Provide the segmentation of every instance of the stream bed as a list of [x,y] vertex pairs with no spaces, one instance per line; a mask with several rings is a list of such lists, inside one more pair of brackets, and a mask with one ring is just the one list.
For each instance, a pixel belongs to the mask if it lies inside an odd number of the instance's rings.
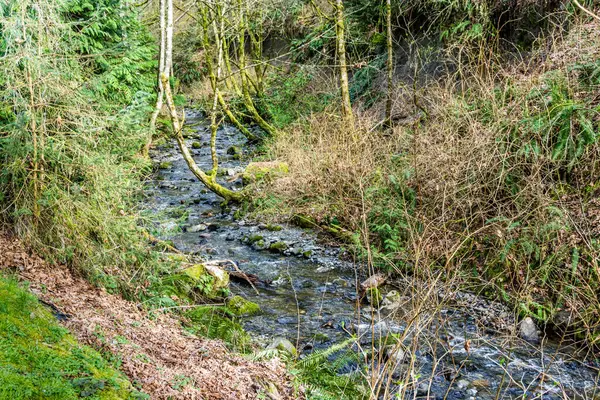
[[[161,218],[160,229],[163,239],[171,240],[180,251],[201,256],[206,259],[233,260],[243,272],[254,274],[271,283],[257,286],[258,294],[250,286],[231,283],[231,292],[259,304],[262,310],[260,314],[243,318],[242,325],[259,343],[269,344],[276,338],[285,338],[298,345],[299,353],[306,353],[314,349],[325,348],[349,338],[350,332],[356,334],[365,346],[369,345],[374,334],[402,334],[407,328],[402,322],[381,318],[367,305],[361,305],[372,312],[357,312],[357,285],[365,276],[360,267],[347,260],[340,248],[324,245],[313,231],[285,224],[276,226],[234,218],[236,208],[221,209],[221,199],[209,191],[192,175],[173,141],[152,150],[151,154],[155,162],[161,166],[146,190],[145,210],[156,215],[173,215],[173,210],[185,211],[186,221]],[[568,348],[563,349],[554,343],[531,344],[522,340],[483,332],[470,309],[440,309],[438,320],[443,322],[443,339],[436,345],[423,346],[412,354],[416,371],[412,376],[418,383],[405,392],[406,398],[453,399],[529,399],[600,398],[597,368],[574,358]],[[218,129],[217,146],[221,171],[219,181],[229,188],[239,190],[243,186],[239,176],[246,163],[231,149],[235,145],[244,152],[243,160],[252,148],[241,133],[232,126],[225,124]],[[204,115],[200,111],[188,110],[186,124],[192,130],[187,141],[198,165],[205,170],[211,169],[210,131]],[[430,325],[439,334],[441,322]],[[428,338],[427,333],[419,332],[425,342]],[[394,384],[395,391],[402,385]]]

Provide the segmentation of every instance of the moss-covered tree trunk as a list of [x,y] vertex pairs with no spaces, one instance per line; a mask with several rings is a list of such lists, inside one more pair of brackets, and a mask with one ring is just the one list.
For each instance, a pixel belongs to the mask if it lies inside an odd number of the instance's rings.
[[385,113],[385,122],[386,126],[391,127],[392,98],[393,94],[393,71],[394,67],[393,54],[392,27],[391,14],[392,14],[391,5],[391,0],[386,0],[386,25],[387,47],[387,93]]
[[[212,90],[214,92],[220,80],[220,73],[218,80],[215,74],[215,70],[212,59],[213,45],[211,47],[209,31],[210,19],[208,15],[209,9],[201,9],[203,33],[202,43],[206,59],[206,66]],[[216,90],[216,98],[221,108],[228,118],[244,135],[249,141],[256,141],[259,139],[246,128],[237,118],[231,110],[229,106],[226,102],[220,90]],[[218,68],[222,69],[224,63],[227,73],[231,78],[231,67],[228,61],[226,42],[224,34],[220,34],[220,43],[216,45],[221,49],[217,52],[223,55],[219,58],[223,60],[218,64]],[[232,84],[236,91],[241,97],[241,91],[238,87],[234,79],[231,79]],[[224,25],[221,30],[224,31]],[[224,21],[223,17],[220,21]]]
[[[182,126],[174,102],[169,80],[172,66],[173,14],[173,0],[166,0],[167,21],[165,29],[165,61],[161,75],[161,80],[169,113],[171,118],[173,131],[181,153],[190,170],[207,188],[226,200],[241,201],[242,197],[241,193],[235,192],[220,185],[216,180],[218,162],[216,159],[216,130],[212,127],[217,123],[211,123],[211,152],[213,160],[213,168],[209,174],[205,173],[196,163],[190,151],[185,142],[182,132]],[[215,100],[218,99],[218,89],[215,84]]]
[[346,56],[345,33],[344,11],[343,0],[336,0],[335,6],[336,18],[335,16],[336,45],[336,49],[339,67],[339,76],[341,96],[342,116],[349,123],[353,123],[354,119],[352,109],[350,98]]
[[241,86],[244,104],[254,121],[269,135],[274,135],[276,131],[260,114],[256,108],[252,99],[249,88],[250,80],[246,70],[245,40],[246,30],[245,10],[242,5],[242,0],[238,0],[239,12],[238,41],[238,66],[240,73]]

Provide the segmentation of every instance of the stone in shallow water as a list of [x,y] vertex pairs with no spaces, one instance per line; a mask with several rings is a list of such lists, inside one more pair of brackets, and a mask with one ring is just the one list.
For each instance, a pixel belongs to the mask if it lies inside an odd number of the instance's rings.
[[199,224],[197,225],[192,226],[188,228],[187,227],[187,232],[194,233],[204,231],[209,227],[205,224]]
[[536,325],[531,317],[527,317],[522,320],[519,326],[519,336],[523,339],[527,341],[535,343],[539,341],[539,336],[538,331]]

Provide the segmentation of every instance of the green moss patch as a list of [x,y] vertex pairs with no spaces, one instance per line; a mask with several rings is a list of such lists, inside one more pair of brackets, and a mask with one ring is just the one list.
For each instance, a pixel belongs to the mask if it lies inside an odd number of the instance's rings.
[[12,400],[25,399],[74,399],[78,398],[97,399],[125,399],[134,398],[131,385],[127,378],[115,369],[97,352],[89,347],[78,344],[75,338],[64,328],[59,325],[53,315],[15,281],[0,276],[0,399]]

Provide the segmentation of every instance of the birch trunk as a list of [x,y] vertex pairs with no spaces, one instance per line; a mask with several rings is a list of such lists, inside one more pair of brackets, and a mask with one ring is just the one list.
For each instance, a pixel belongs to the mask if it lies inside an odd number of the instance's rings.
[[[182,132],[182,123],[180,122],[174,102],[169,79],[171,74],[172,64],[173,17],[173,0],[166,0],[167,4],[167,21],[165,31],[166,42],[165,49],[165,61],[161,75],[161,80],[164,90],[165,99],[168,107],[172,123],[173,132],[177,141],[179,149],[191,172],[211,191],[227,200],[238,201],[242,201],[242,194],[226,188],[219,184],[216,180],[216,167],[214,162],[216,154],[214,141],[211,136],[211,152],[213,156],[213,169],[209,175],[199,168],[185,142]],[[215,99],[219,97],[215,94]]]

